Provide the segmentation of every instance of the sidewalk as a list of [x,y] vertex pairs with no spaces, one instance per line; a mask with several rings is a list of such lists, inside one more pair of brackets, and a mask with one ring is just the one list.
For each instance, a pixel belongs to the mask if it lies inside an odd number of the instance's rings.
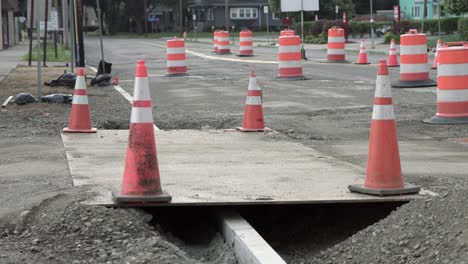
[[24,54],[26,54],[28,49],[28,45],[24,42],[17,45],[6,50],[0,51],[0,81],[2,81],[9,72],[13,69],[17,67],[17,65],[21,63],[23,58]]

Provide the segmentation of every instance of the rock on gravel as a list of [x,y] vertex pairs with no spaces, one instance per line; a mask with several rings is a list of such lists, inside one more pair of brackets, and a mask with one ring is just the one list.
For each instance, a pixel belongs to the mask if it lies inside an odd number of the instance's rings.
[[410,202],[394,212],[388,217],[356,234],[345,241],[321,253],[307,263],[328,263],[390,263],[395,264],[400,263],[408,264],[419,263],[423,264],[436,263],[459,264],[468,264],[468,191],[466,187],[465,179],[461,179],[453,184],[451,190],[436,197],[428,197]]
[[155,229],[150,223],[152,216],[140,210],[132,209],[116,209],[94,206],[87,206],[79,203],[79,196],[76,189],[73,194],[62,194],[43,202],[27,213],[23,214],[17,224],[0,231],[0,250],[2,254],[1,263],[161,263],[237,263],[232,252],[219,235],[206,247],[199,247],[196,254],[191,254],[185,247],[181,241],[174,243],[174,238],[166,239],[164,231]]

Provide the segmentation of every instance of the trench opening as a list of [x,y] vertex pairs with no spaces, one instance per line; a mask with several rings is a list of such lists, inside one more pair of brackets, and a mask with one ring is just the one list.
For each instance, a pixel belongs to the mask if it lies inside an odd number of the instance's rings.
[[202,248],[215,243],[222,243],[223,239],[220,234],[216,215],[221,212],[228,209],[237,212],[248,221],[251,225],[282,258],[288,263],[304,263],[312,257],[350,237],[358,232],[388,216],[392,212],[405,203],[402,202],[385,202],[381,203],[358,203],[298,205],[259,205],[237,206],[171,207],[144,208],[144,210],[153,216],[151,224],[193,250]]

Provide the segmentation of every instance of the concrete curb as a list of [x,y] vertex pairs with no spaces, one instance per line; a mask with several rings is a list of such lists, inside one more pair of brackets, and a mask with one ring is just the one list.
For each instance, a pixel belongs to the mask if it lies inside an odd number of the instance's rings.
[[232,212],[223,212],[218,215],[221,231],[226,242],[228,244],[233,248],[235,255],[239,264],[284,264],[286,263],[271,247],[256,231],[246,220],[236,213],[231,211]]

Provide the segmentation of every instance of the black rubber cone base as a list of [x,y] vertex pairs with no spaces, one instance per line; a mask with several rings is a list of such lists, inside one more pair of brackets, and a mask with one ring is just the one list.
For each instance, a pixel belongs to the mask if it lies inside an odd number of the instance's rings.
[[277,76],[276,79],[279,80],[306,80],[308,79],[304,76]]
[[398,81],[397,83],[393,83],[392,86],[392,87],[397,88],[409,88],[428,87],[437,86],[437,83],[434,81],[430,79],[426,80],[420,81]]
[[371,63],[370,62],[366,63],[359,63],[355,62],[352,64],[359,65],[370,65]]
[[163,193],[156,195],[135,196],[131,195],[122,195],[112,192],[113,200],[118,204],[140,204],[161,203],[167,203],[171,201],[172,199],[171,195],[164,191],[161,192]]
[[364,187],[363,183],[357,185],[349,185],[348,188],[351,192],[380,196],[385,196],[404,195],[415,194],[419,193],[420,189],[420,187],[414,185],[408,184],[403,188],[393,189],[377,189]]
[[253,57],[256,56],[252,54],[250,55],[246,55],[236,54],[236,56],[241,57]]
[[323,63],[350,63],[350,62],[346,60],[338,61],[331,61],[327,60],[322,62]]
[[440,117],[436,115],[432,117],[433,118],[423,120],[424,123],[433,124],[444,124],[448,125],[453,124],[468,124],[468,117],[450,118],[448,118]]

